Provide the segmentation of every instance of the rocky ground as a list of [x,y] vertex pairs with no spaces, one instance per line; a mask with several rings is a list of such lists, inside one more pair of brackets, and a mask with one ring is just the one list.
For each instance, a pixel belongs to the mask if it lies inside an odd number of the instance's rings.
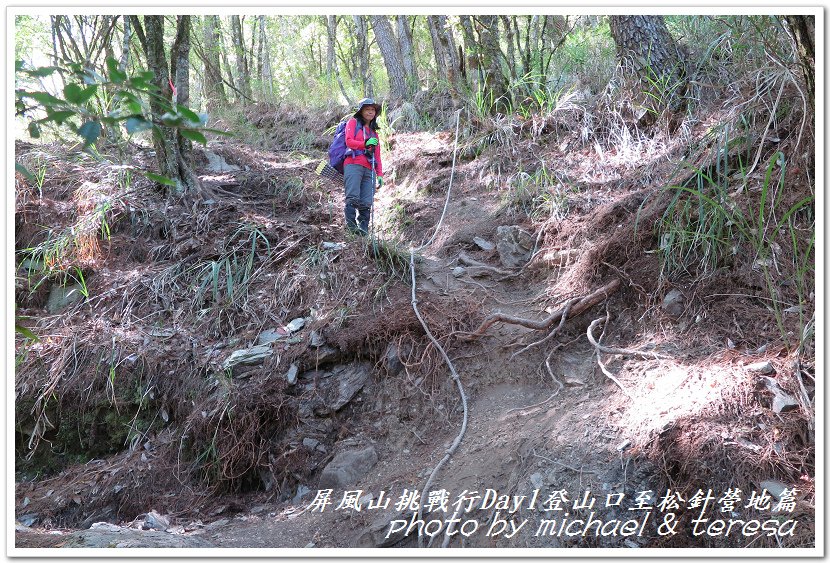
[[[559,145],[536,145],[541,158],[554,163],[556,180],[528,199],[501,176],[511,157],[496,147],[480,158],[461,157],[452,170],[452,140],[445,133],[396,135],[388,166],[395,174],[377,197],[376,242],[347,238],[341,224],[342,194],[313,175],[319,147],[301,153],[271,152],[236,143],[214,144],[201,154],[200,178],[211,191],[203,200],[165,207],[159,198],[123,195],[120,225],[82,261],[91,295],[18,286],[20,313],[37,317],[49,337],[31,345],[16,382],[18,409],[17,450],[21,460],[31,445],[47,451],[63,438],[43,420],[69,420],[69,405],[43,407],[44,396],[57,391],[86,405],[71,424],[85,444],[101,442],[85,432],[106,432],[109,408],[122,408],[115,425],[133,424],[123,444],[79,462],[66,454],[50,473],[18,461],[15,548],[106,547],[338,548],[439,546],[481,548],[808,547],[813,540],[812,388],[791,355],[777,341],[773,317],[739,282],[722,283],[723,296],[713,304],[694,282],[659,287],[653,232],[635,229],[635,216],[660,202],[660,179],[672,175],[672,152],[635,168],[588,165],[608,157]],[[693,535],[693,510],[658,504],[672,489],[686,499],[710,487],[719,498],[728,490],[769,490],[776,504],[797,488],[792,512],[774,513],[799,521],[794,535]],[[67,179],[17,199],[17,250],[31,244],[38,219],[60,217],[67,225],[80,211],[76,171],[63,169]],[[459,375],[462,391],[412,311],[407,249],[431,238],[452,179],[446,216],[430,245],[418,252],[415,283],[418,308]],[[592,510],[609,534],[578,536],[540,531],[546,520],[587,516]],[[206,263],[223,274],[251,254],[244,298],[198,268]],[[412,491],[424,491],[426,534],[404,532],[419,515]],[[118,380],[87,366],[114,357]],[[675,534],[662,535],[659,526],[674,511],[680,523]],[[746,509],[729,517],[766,521],[769,511]],[[121,377],[130,391],[147,394],[137,402],[121,392]],[[425,486],[462,431],[459,445]],[[623,523],[634,519],[637,532],[622,533]],[[186,457],[189,481],[176,470]],[[72,369],[72,362],[86,364],[88,375]],[[468,511],[454,502],[471,497]],[[101,186],[111,171],[97,170]],[[328,506],[319,492],[332,489]],[[91,162],[75,164],[89,174]],[[240,232],[243,221],[258,228]]]

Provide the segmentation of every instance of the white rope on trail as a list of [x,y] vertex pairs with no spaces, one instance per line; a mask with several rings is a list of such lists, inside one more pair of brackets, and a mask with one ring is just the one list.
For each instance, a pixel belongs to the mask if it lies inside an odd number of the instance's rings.
[[[461,429],[452,444],[446,451],[445,455],[433,469],[422,489],[422,496],[427,493],[437,473],[458,448],[466,432],[469,414],[467,397],[459,376],[452,362],[444,349],[433,335],[420,313],[417,304],[415,266],[415,253],[422,250],[432,244],[440,228],[448,208],[454,175],[458,143],[461,108],[457,113],[456,130],[452,166],[447,195],[442,213],[432,235],[428,241],[416,248],[410,247],[410,270],[412,286],[411,291],[411,301],[413,309],[428,338],[441,354],[450,371],[452,378],[455,382],[462,400],[463,410],[463,417]],[[418,519],[423,520],[423,503],[419,504]],[[419,533],[418,540],[419,547],[423,547],[423,538]],[[449,543],[445,541],[443,547]]]

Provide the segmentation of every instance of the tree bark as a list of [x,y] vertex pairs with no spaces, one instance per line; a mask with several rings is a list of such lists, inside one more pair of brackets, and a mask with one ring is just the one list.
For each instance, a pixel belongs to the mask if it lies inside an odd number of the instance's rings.
[[364,89],[365,95],[369,97],[374,97],[372,78],[369,67],[369,58],[368,27],[365,16],[353,16],[355,27],[355,35],[357,55],[359,62],[359,73]]
[[[161,174],[176,182],[175,194],[192,193],[200,189],[199,183],[186,159],[187,153],[182,154],[177,137],[181,136],[170,127],[159,126],[153,129],[153,137],[157,160]],[[172,99],[172,91],[168,82],[170,77],[164,46],[164,16],[144,16],[144,26],[147,36],[136,27],[136,32],[141,37],[145,37],[146,55],[148,67],[154,74],[153,82],[159,90],[161,97]],[[186,66],[179,58],[184,50],[189,50],[189,16],[181,16],[177,26],[177,46],[173,56],[176,60],[176,75],[185,72]],[[150,97],[150,108],[155,119],[167,110],[156,97]],[[184,83],[186,96],[189,89]]]
[[483,65],[485,72],[485,84],[493,101],[493,110],[505,112],[509,109],[510,103],[508,96],[508,90],[507,81],[502,70],[502,62],[503,56],[499,44],[498,16],[487,15],[478,17],[480,43],[483,60]]
[[394,101],[399,102],[412,99],[413,93],[407,83],[399,44],[387,16],[382,15],[372,15],[372,27],[385,64],[390,84],[390,96]]
[[510,77],[514,83],[518,81],[517,70],[517,64],[513,30],[511,26],[511,19],[507,16],[501,16],[502,22],[505,28],[507,48],[507,60]]
[[420,83],[418,75],[416,62],[414,56],[413,42],[411,28],[408,22],[409,16],[403,15],[398,15],[396,19],[398,34],[405,74],[410,92],[417,92]]
[[246,56],[244,38],[240,17],[234,14],[231,18],[231,25],[239,87],[245,97],[251,98],[251,89],[249,73],[248,61]]
[[204,94],[208,111],[212,112],[226,105],[227,100],[221,74],[220,47],[216,27],[217,16],[208,15],[203,17],[203,29],[204,39],[203,43],[204,55]]
[[273,99],[273,78],[270,61],[270,56],[266,32],[265,19],[265,15],[259,15],[259,61],[258,66],[260,70],[260,78],[262,89],[262,94],[264,99],[269,100]]
[[434,56],[436,64],[436,75],[438,83],[449,85],[449,80],[447,70],[447,64],[446,55],[439,37],[438,25],[437,20],[437,16],[429,15],[426,19],[433,49]]
[[327,67],[329,73],[334,75],[338,84],[341,93],[349,106],[355,105],[355,102],[350,97],[343,84],[339,71],[336,53],[337,43],[336,38],[337,16],[333,15],[324,16],[326,23],[328,42]]
[[480,61],[479,50],[475,36],[472,20],[470,16],[466,15],[460,15],[459,19],[461,26],[464,39],[464,51],[466,67],[464,74],[467,83],[473,91],[477,91],[479,85],[483,80]]
[[658,113],[667,108],[673,111],[681,111],[685,106],[683,96],[685,92],[686,82],[682,55],[666,26],[662,16],[635,15],[637,16],[609,16],[611,34],[616,46],[617,56],[624,66],[631,70],[640,90],[649,94],[644,104],[653,113]]
[[126,71],[129,60],[130,48],[132,33],[131,20],[129,16],[125,15],[123,17],[123,22],[124,30],[123,35],[122,50],[119,62],[119,69],[122,73]]
[[797,15],[795,16],[786,16],[785,19],[787,26],[792,36],[800,67],[807,91],[808,99],[811,105],[814,105],[815,95],[815,16]]

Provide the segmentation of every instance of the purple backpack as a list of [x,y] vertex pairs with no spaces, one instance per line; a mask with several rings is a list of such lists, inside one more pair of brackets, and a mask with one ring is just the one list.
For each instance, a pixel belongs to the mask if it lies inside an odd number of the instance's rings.
[[[343,164],[346,157],[356,155],[357,152],[347,148],[345,140],[345,129],[349,119],[339,123],[335,131],[333,140],[328,150],[330,166],[334,168],[342,174],[344,171]],[[358,130],[356,126],[354,137],[356,139]]]

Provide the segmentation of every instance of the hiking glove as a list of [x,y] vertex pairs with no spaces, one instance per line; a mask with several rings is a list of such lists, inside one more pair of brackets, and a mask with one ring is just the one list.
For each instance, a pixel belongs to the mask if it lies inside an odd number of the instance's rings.
[[378,145],[378,139],[374,137],[368,139],[365,143],[365,147],[368,149],[373,148]]

